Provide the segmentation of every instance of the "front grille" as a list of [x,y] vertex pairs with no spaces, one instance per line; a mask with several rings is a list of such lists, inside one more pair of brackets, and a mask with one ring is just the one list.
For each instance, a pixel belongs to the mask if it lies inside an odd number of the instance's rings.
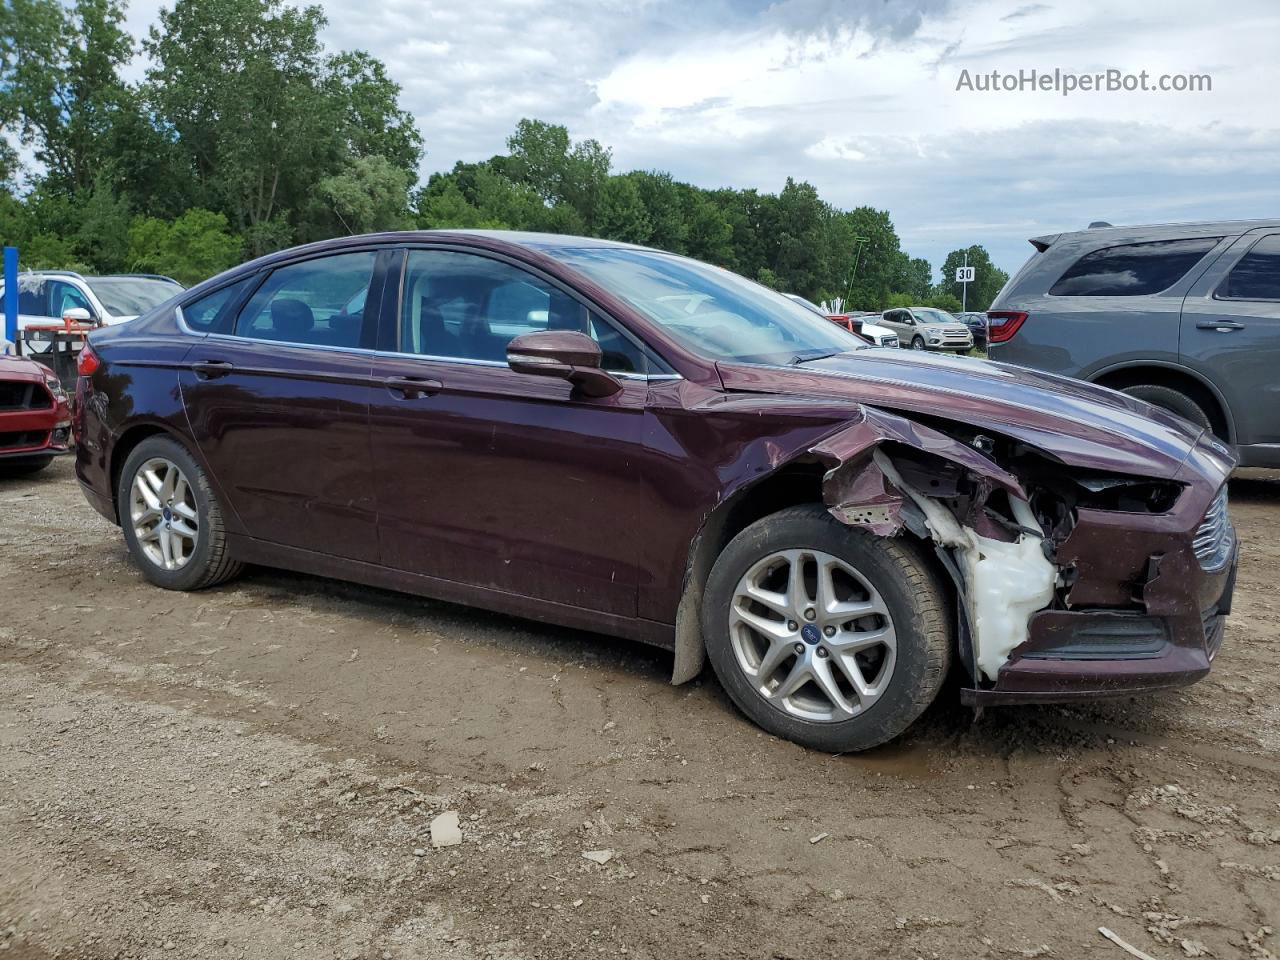
[[1024,659],[1104,660],[1130,660],[1158,658],[1164,654],[1169,644],[1167,627],[1163,619],[1124,613],[1111,613],[1099,612],[1091,615],[1087,625],[1077,627],[1071,635],[1055,646],[1037,648],[1022,655]]
[[48,443],[49,431],[18,431],[0,432],[0,451],[16,450],[28,448],[42,448]]
[[887,336],[882,339],[881,346],[886,347],[899,347],[899,339],[895,336]]
[[53,406],[53,400],[48,390],[34,382],[0,381],[0,410],[6,411],[30,409],[47,409]]
[[1234,546],[1234,531],[1229,519],[1227,486],[1224,484],[1206,512],[1205,516],[1196,531],[1193,541],[1193,549],[1202,568],[1206,571],[1215,571],[1221,569],[1230,559]]

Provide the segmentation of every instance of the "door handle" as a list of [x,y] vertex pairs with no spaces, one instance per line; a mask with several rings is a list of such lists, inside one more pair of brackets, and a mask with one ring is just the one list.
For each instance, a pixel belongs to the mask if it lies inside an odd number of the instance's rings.
[[197,377],[203,380],[210,380],[225,376],[233,372],[234,368],[233,364],[227,361],[211,360],[194,362],[191,366],[192,370],[196,373]]
[[1214,331],[1224,333],[1245,329],[1245,325],[1236,321],[1226,320],[1221,320],[1217,321],[1201,321],[1196,324],[1198,329]]
[[416,399],[433,395],[442,389],[443,384],[437,380],[425,378],[403,377],[387,377],[383,382],[388,390],[404,399]]

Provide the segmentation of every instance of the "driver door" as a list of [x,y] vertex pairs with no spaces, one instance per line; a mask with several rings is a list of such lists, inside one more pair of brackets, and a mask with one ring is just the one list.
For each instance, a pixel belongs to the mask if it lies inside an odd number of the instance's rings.
[[[374,376],[382,385],[370,406],[382,563],[411,573],[621,616],[637,615],[636,528],[647,382],[643,349],[559,286],[517,264],[481,254],[437,249],[407,251],[396,325],[396,349],[375,356]],[[544,329],[581,330],[601,343],[607,369],[615,370],[623,389],[609,398],[582,397],[563,379],[514,372],[505,361],[506,344],[516,336]]]

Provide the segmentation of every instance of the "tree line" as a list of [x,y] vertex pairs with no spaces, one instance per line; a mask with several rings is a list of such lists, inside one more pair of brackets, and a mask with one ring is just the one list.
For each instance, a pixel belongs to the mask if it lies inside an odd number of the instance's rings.
[[[779,192],[694,186],[657,170],[615,171],[610,150],[594,139],[572,140],[565,126],[522,119],[506,141],[506,152],[417,180],[425,144],[413,118],[400,104],[401,90],[381,61],[362,51],[327,51],[319,36],[327,20],[319,7],[291,7],[278,0],[173,0],[139,43],[126,32],[120,0],[5,0],[0,5],[0,127],[35,161],[24,166],[12,146],[0,138],[0,240],[20,247],[23,266],[164,273],[191,284],[249,257],[311,240],[375,230],[460,227],[501,228],[581,234],[644,244],[719,264],[773,287],[820,301],[841,298],[847,309],[879,310],[892,305],[926,304],[959,310],[959,286],[935,281],[930,263],[904,252],[888,212],[869,206],[843,210],[823,200],[811,184],[788,179]],[[1004,280],[981,247],[970,247],[979,280],[969,291],[969,308],[984,310]],[[140,81],[128,82],[121,76],[139,56],[146,65]],[[952,275],[965,251],[955,251],[944,265]]]

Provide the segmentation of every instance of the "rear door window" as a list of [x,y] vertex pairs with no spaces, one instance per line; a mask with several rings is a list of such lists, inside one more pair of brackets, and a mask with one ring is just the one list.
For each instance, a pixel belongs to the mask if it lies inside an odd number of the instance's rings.
[[1232,269],[1218,292],[1219,297],[1230,299],[1261,300],[1280,300],[1280,234],[1272,234],[1261,238]]
[[353,348],[360,346],[367,291],[372,281],[376,254],[369,251],[327,256],[283,266],[273,271],[240,311],[235,323],[234,334],[241,337],[306,345]]
[[1049,290],[1049,295],[1090,297],[1113,296],[1138,296],[1155,294],[1167,289],[1187,274],[1211,250],[1220,242],[1221,237],[1211,237],[1130,244],[1107,247],[1085,255],[1066,271]]

